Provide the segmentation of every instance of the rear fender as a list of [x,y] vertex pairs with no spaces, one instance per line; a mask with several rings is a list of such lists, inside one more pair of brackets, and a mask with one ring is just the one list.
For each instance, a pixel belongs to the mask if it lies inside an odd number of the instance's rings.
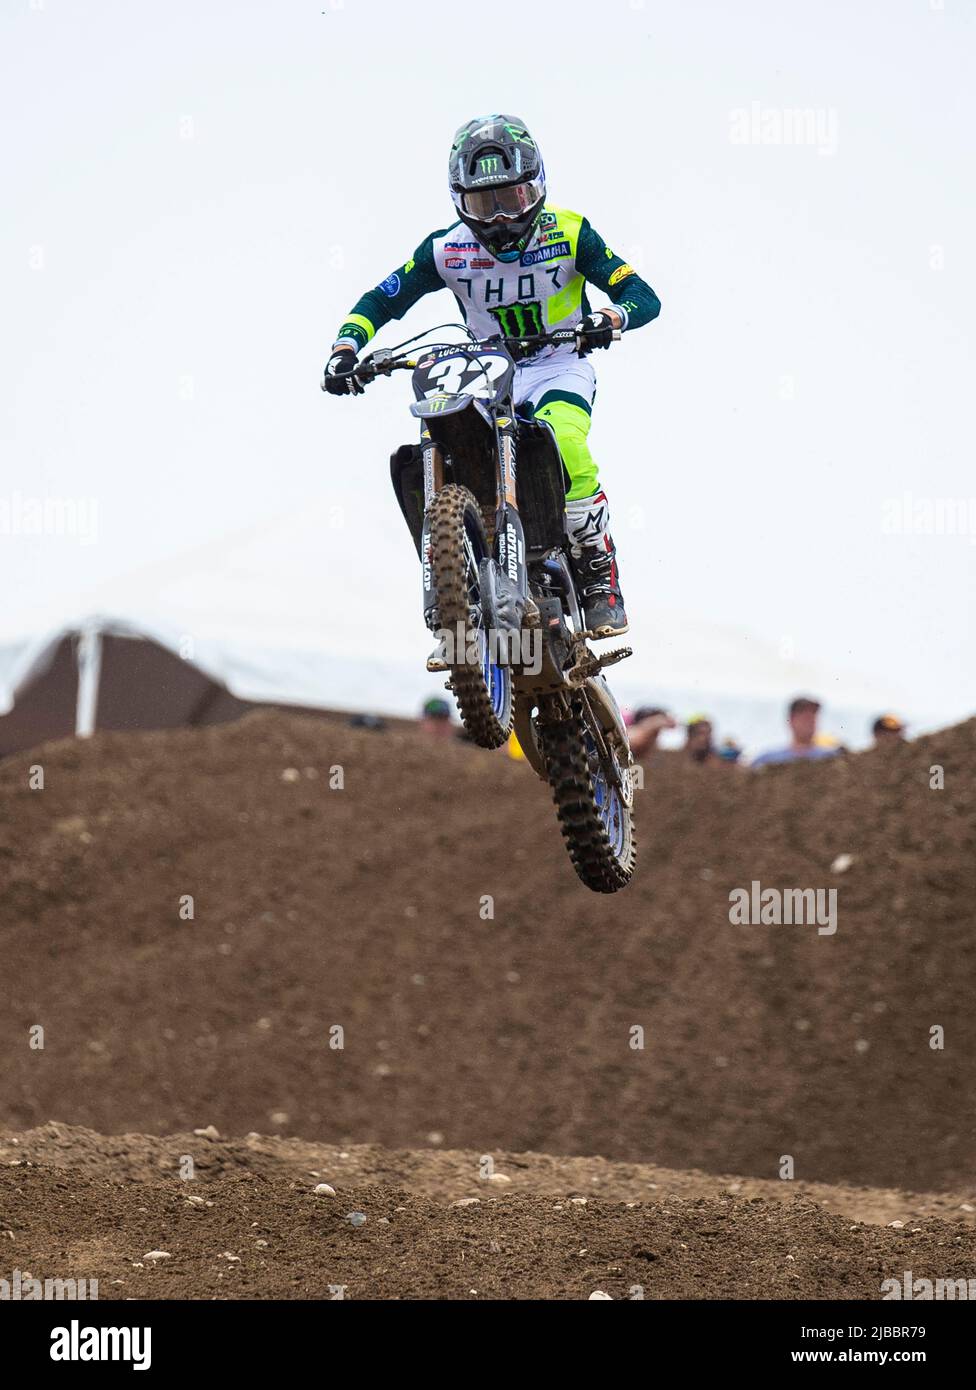
[[632,802],[633,789],[628,775],[632,760],[626,726],[618,704],[604,676],[599,674],[586,679],[584,689],[591,708],[611,749],[615,755],[625,780],[621,788],[628,805]]

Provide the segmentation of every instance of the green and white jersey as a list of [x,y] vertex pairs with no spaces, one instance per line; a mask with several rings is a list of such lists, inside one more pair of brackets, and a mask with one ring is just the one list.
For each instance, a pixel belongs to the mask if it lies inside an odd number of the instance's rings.
[[498,261],[482,248],[464,223],[432,238],[432,257],[440,280],[453,292],[470,327],[480,339],[496,334],[518,337],[572,327],[582,319],[585,280],[576,263],[583,217],[567,210],[547,207],[526,250],[513,262]]
[[516,261],[501,262],[480,244],[463,221],[427,236],[410,259],[361,298],[341,326],[337,338],[359,351],[385,322],[402,317],[423,295],[446,287],[454,294],[465,321],[480,339],[498,335],[518,337],[574,327],[590,310],[585,288],[588,281],[607,293],[623,320],[624,329],[639,327],[657,316],[661,305],[655,293],[621,257],[615,255],[582,215],[547,203],[529,245]]

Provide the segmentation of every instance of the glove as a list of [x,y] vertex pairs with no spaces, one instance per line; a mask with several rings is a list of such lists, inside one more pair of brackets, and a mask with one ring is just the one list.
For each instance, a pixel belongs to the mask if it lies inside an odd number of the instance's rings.
[[349,348],[342,348],[333,353],[326,367],[322,387],[324,391],[334,395],[351,394],[363,394],[364,388],[353,374],[357,361],[357,355]]
[[584,318],[577,328],[578,355],[582,357],[592,350],[599,348],[604,349],[609,348],[614,340],[615,324],[608,314],[603,312],[595,312]]

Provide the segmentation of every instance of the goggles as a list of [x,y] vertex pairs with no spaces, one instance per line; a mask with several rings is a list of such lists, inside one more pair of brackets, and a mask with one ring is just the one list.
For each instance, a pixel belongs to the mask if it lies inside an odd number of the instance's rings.
[[498,220],[517,220],[538,203],[545,193],[545,180],[541,177],[524,182],[462,192],[459,196],[459,203],[462,211],[477,222],[490,222]]

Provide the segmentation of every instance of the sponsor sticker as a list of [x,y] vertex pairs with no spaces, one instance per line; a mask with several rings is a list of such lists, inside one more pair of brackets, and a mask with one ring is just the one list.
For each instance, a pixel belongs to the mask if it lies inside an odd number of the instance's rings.
[[378,288],[388,297],[395,297],[399,292],[401,284],[399,274],[393,273],[380,283]]
[[520,266],[530,266],[571,254],[570,242],[564,240],[541,246],[533,251],[525,253],[520,257]]
[[457,241],[445,243],[445,252],[466,252],[477,251],[479,248],[478,243],[474,241]]
[[555,227],[557,222],[557,218],[555,214],[549,211],[544,211],[540,216],[538,225],[540,230],[545,230]]
[[466,268],[467,264],[466,258],[454,256],[445,257],[445,268],[454,270]]
[[612,287],[616,285],[626,278],[637,273],[630,264],[624,264],[619,267],[610,275],[608,284]]
[[506,556],[508,577],[514,582],[518,582],[518,548],[516,530],[510,522],[506,528]]
[[492,269],[494,265],[494,261],[490,258],[476,257],[471,259],[470,266],[473,269],[485,270]]

